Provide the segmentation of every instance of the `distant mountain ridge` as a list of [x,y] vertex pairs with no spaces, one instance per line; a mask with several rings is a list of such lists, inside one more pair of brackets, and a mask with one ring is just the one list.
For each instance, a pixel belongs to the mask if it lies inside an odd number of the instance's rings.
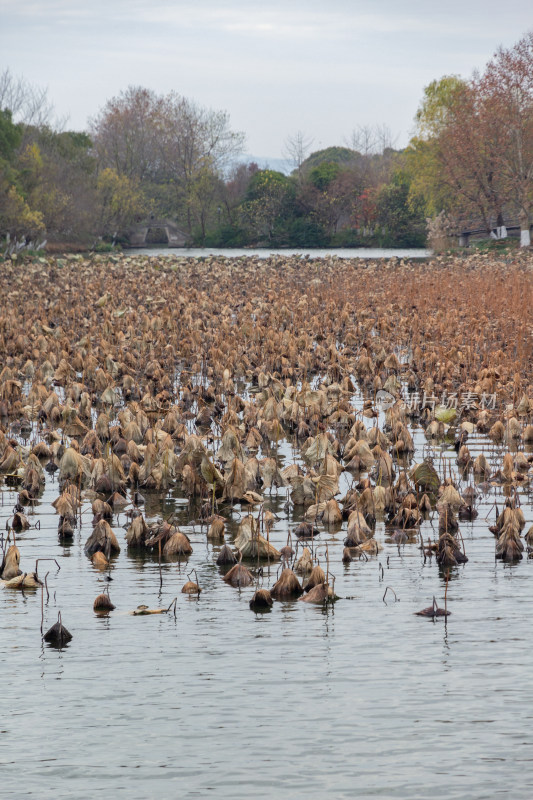
[[290,174],[293,168],[287,159],[278,157],[261,157],[249,154],[245,154],[239,158],[237,163],[248,163],[253,162],[257,163],[260,169],[270,169],[281,172],[286,175]]
[[[333,146],[312,152],[303,162],[301,166],[304,171],[318,166],[323,163],[336,163],[344,166],[356,163],[361,157],[360,153],[348,147],[336,146]],[[294,168],[288,159],[276,157],[262,157],[246,154],[239,158],[237,163],[248,163],[253,162],[257,163],[260,169],[270,169],[278,171],[286,175],[290,175]]]

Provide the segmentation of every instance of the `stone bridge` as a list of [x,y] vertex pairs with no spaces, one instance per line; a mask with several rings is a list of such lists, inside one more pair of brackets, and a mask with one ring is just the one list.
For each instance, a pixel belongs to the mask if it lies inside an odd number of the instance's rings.
[[166,219],[150,219],[144,221],[129,229],[126,233],[130,246],[135,247],[141,247],[151,245],[167,245],[170,247],[182,247],[186,245],[186,235],[178,227],[175,221]]

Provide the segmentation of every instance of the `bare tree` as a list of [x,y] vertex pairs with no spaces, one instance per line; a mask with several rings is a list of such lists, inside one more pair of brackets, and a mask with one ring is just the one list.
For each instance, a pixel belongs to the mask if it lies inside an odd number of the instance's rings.
[[386,150],[394,147],[398,137],[393,135],[389,127],[385,124],[378,124],[371,126],[365,125],[361,125],[354,128],[347,141],[347,146],[365,156],[383,154]]
[[97,116],[90,120],[89,126],[99,165],[102,169],[113,168],[118,175],[143,181],[154,176],[158,162],[156,139],[161,126],[159,121],[162,117],[162,100],[153,91],[140,87],[130,87],[118,96],[108,100]]
[[345,141],[347,146],[354,151],[354,163],[364,186],[376,186],[388,180],[391,171],[394,153],[393,149],[397,139],[386,124],[377,124],[372,126],[366,125],[361,125],[353,129],[351,134]]
[[7,67],[0,75],[0,109],[11,111],[14,122],[21,122],[28,126],[40,127],[52,125],[53,113],[53,106],[48,97],[48,89],[32,85],[24,77],[15,77]]
[[118,175],[136,179],[166,193],[173,213],[186,218],[187,229],[190,234],[195,223],[203,224],[205,215],[197,219],[198,197],[211,196],[205,189],[212,184],[206,179],[207,171],[219,179],[233,159],[242,150],[244,135],[230,130],[228,113],[204,108],[174,92],[162,96],[142,87],[129,87],[126,91],[108,101],[96,118],[91,121],[91,130],[100,167],[114,169]]
[[510,49],[499,48],[487,67],[479,83],[478,91],[493,123],[490,133],[496,149],[495,165],[499,181],[518,213],[521,231],[521,246],[530,246],[530,229],[533,207],[533,29]]
[[302,164],[306,159],[312,147],[314,140],[308,137],[299,129],[295,134],[287,136],[284,142],[283,154],[289,165],[297,174],[298,179],[301,179]]
[[476,224],[475,217],[482,220],[487,233],[496,227],[499,235],[505,235],[504,216],[519,216],[522,246],[529,246],[531,221],[533,214],[533,30],[510,49],[499,48],[481,75],[475,73],[469,82],[462,81],[454,76],[447,76],[426,86],[424,99],[417,114],[419,136],[411,141],[411,162],[420,194],[430,199],[434,211],[440,210],[433,198],[442,199],[440,206],[464,219],[469,228]]

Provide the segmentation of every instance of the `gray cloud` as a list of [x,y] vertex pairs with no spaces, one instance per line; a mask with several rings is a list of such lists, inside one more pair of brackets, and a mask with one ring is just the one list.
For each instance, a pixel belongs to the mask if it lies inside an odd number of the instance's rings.
[[106,100],[131,84],[144,85],[161,92],[175,90],[203,104],[230,112],[233,127],[246,131],[249,151],[259,155],[279,157],[287,134],[302,129],[321,146],[343,142],[357,124],[386,123],[398,136],[398,144],[406,144],[424,85],[446,73],[469,75],[475,67],[481,68],[498,45],[511,46],[527,29],[530,4],[520,0],[508,0],[503,11],[495,0],[448,1],[445,6],[414,0],[377,0],[371,4],[357,0],[225,0],[154,0],[148,4],[145,0],[46,0],[0,0],[0,66],[47,88],[60,117],[69,114],[71,127],[83,128]]

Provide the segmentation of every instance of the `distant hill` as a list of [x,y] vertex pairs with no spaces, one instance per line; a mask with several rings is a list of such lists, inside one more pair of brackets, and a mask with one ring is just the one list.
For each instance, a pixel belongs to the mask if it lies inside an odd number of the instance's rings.
[[[397,152],[392,148],[387,147],[382,154],[373,153],[365,157],[359,151],[343,146],[331,146],[311,153],[302,163],[300,168],[305,175],[313,169],[325,163],[334,163],[344,167],[357,164],[365,159],[376,162],[389,158]],[[235,164],[256,162],[260,169],[271,169],[289,175],[294,171],[294,167],[290,160],[277,157],[261,157],[249,154],[244,154],[237,159]]]
[[359,153],[349,148],[340,146],[332,146],[327,148],[313,152],[302,164],[302,169],[306,171],[314,168],[324,163],[337,163],[343,165],[347,165],[354,162],[361,157]]

